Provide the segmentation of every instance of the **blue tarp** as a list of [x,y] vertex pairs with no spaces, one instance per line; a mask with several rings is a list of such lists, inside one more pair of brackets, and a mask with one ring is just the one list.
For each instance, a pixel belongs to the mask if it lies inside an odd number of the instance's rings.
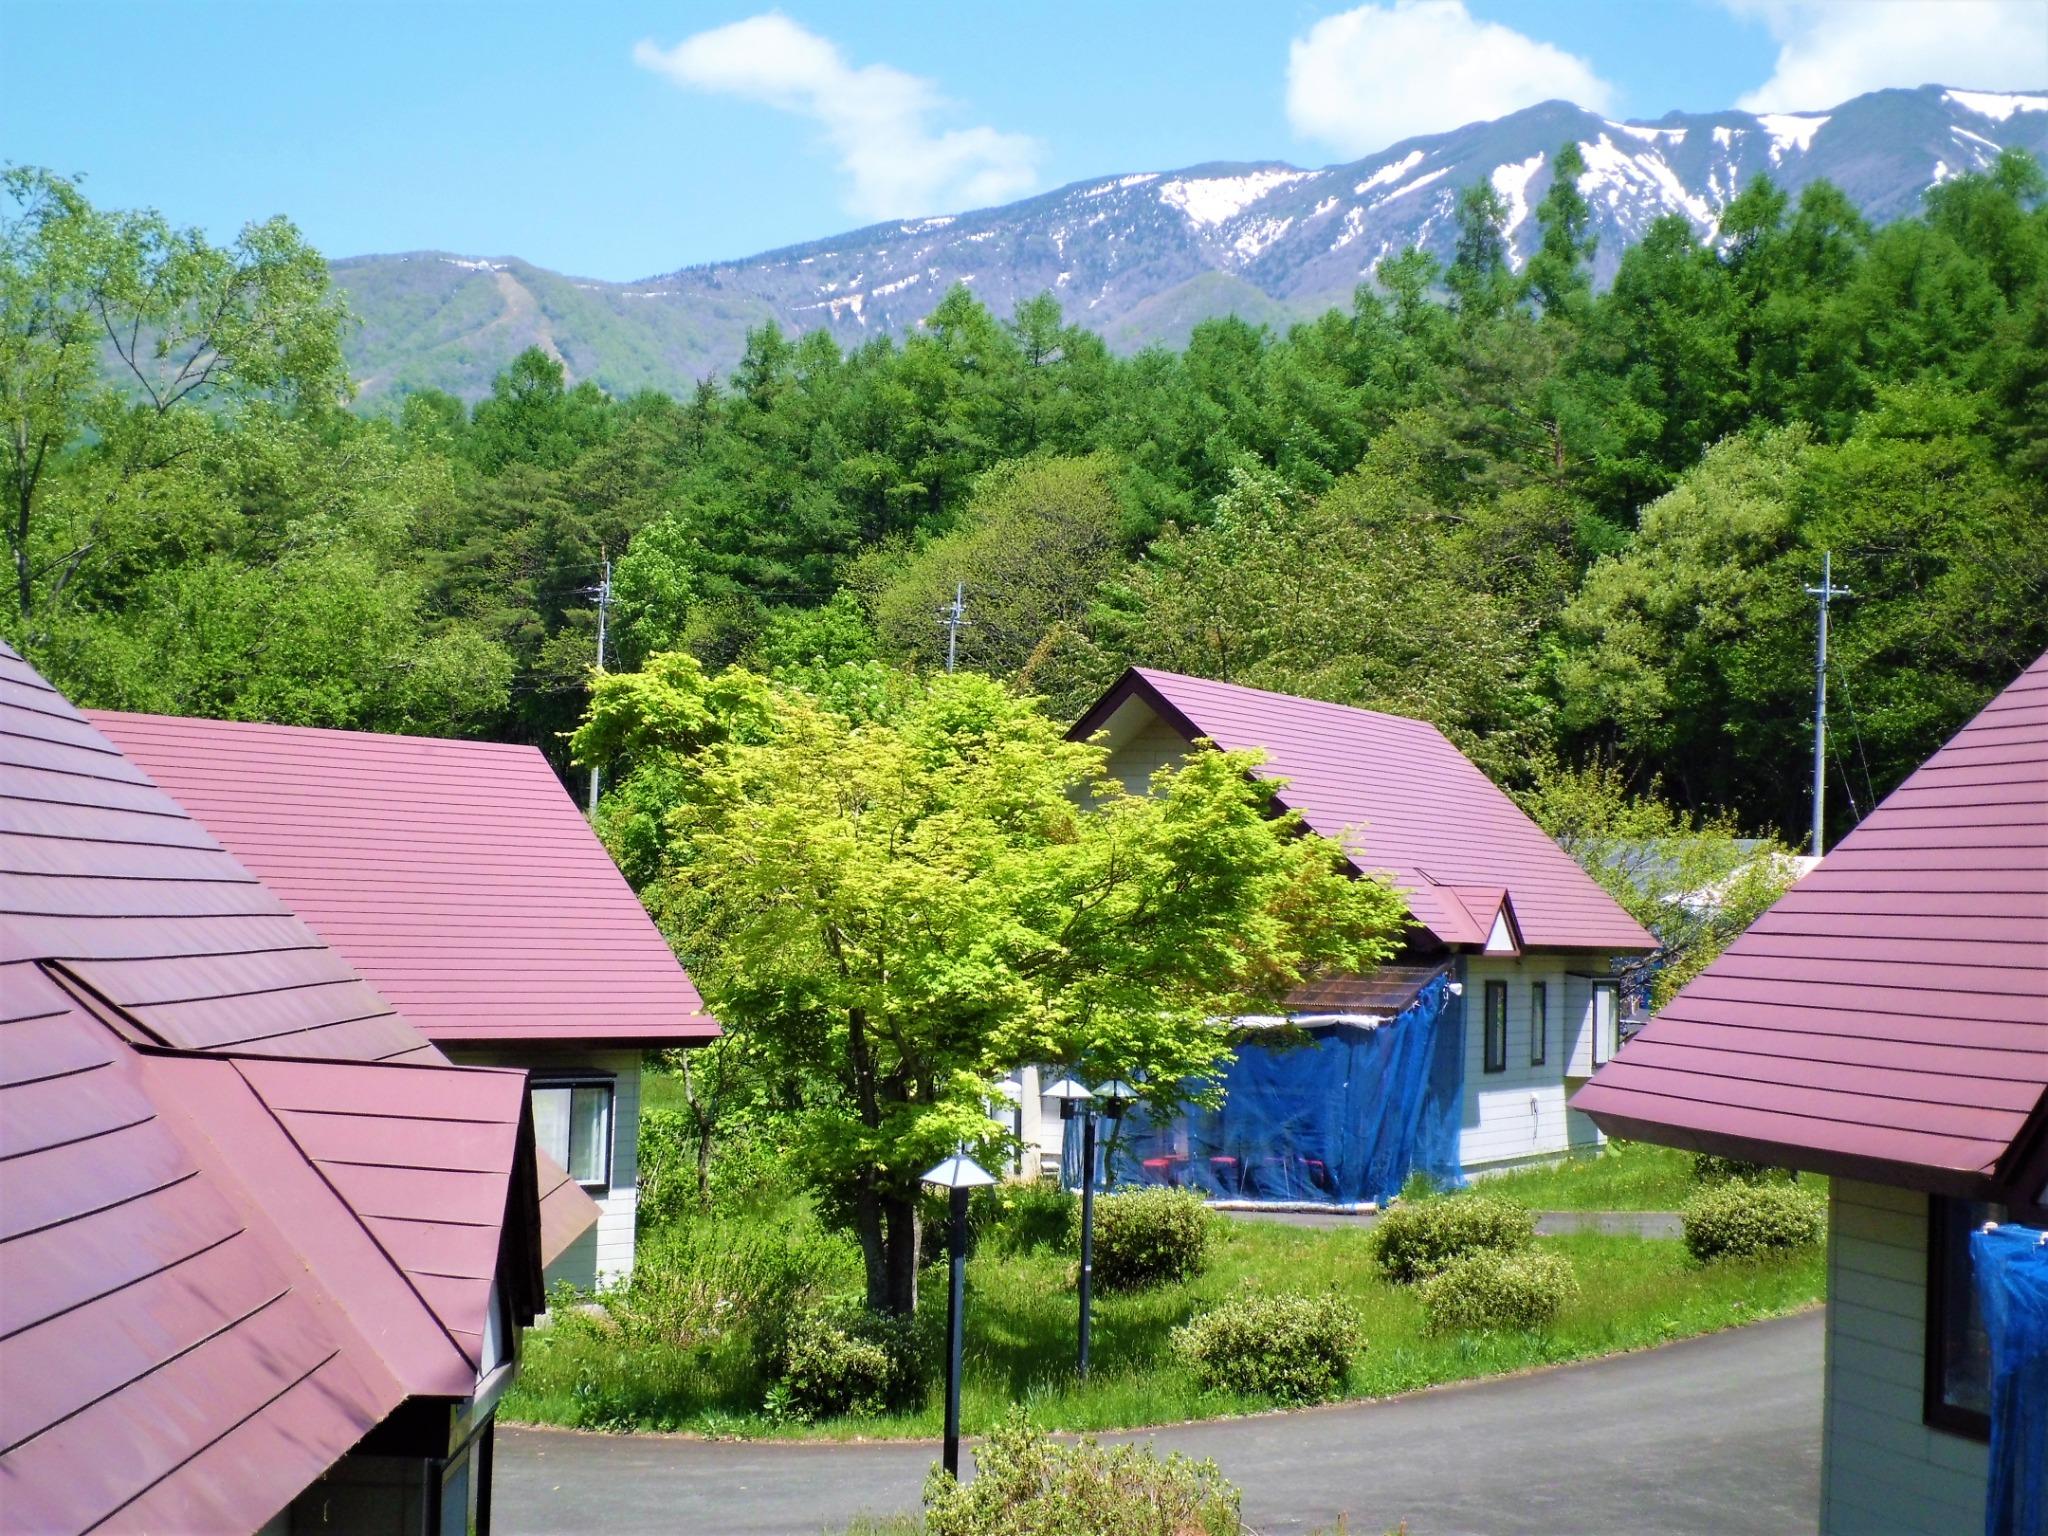
[[[1462,1000],[1440,973],[1394,1018],[1375,1027],[1340,1023],[1309,1026],[1269,1041],[1253,1034],[1241,1044],[1225,1076],[1223,1105],[1215,1111],[1195,1109],[1156,1126],[1135,1110],[1106,1138],[1098,1159],[1105,1184],[1177,1184],[1230,1200],[1343,1204],[1386,1201],[1419,1169],[1445,1185],[1462,1182],[1458,1150],[1463,1071]],[[1079,1125],[1070,1122],[1066,1159],[1068,1183],[1079,1181]]]
[[1991,1350],[1990,1479],[1985,1521],[1986,1536],[2048,1536],[2048,1232],[2016,1224],[2004,1224],[1970,1234],[1972,1269]]

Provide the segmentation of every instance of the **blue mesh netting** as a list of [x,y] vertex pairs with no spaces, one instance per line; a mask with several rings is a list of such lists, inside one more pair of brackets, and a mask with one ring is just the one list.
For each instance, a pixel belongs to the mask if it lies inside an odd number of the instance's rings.
[[1985,1536],[2048,1536],[2048,1245],[2048,1234],[2027,1226],[2005,1224],[1970,1235],[1971,1255],[1977,1293],[1991,1347],[1991,1407],[1990,1484],[1986,1507]]
[[[1383,1202],[1397,1192],[1412,1171],[1422,1170],[1445,1185],[1462,1182],[1458,1145],[1463,1076],[1463,1025],[1461,1001],[1440,973],[1394,1019],[1376,1027],[1335,1024],[1309,1026],[1292,1039],[1269,1043],[1254,1036],[1241,1044],[1224,1078],[1224,1102],[1218,1110],[1193,1110],[1155,1126],[1138,1110],[1104,1133],[1096,1170],[1106,1184],[1181,1184],[1224,1199],[1339,1204]],[[1079,1183],[1078,1121],[1069,1123],[1064,1164],[1068,1184]]]

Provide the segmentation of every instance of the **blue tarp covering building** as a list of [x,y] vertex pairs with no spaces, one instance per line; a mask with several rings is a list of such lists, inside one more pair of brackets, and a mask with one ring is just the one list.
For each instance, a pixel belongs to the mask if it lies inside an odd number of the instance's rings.
[[1985,1521],[1986,1536],[2048,1536],[2048,1231],[2008,1223],[1971,1233],[1970,1246],[1976,1288],[1991,1347],[1990,1478]]
[[[1098,1173],[1105,1183],[1171,1185],[1199,1189],[1217,1199],[1343,1205],[1386,1201],[1419,1169],[1445,1185],[1461,1181],[1458,1147],[1464,1069],[1462,998],[1446,971],[1437,971],[1393,1017],[1378,1022],[1311,1019],[1286,1028],[1248,1029],[1225,1076],[1223,1103],[1214,1110],[1195,1108],[1157,1125],[1135,1111],[1104,1137]],[[1069,1133],[1066,1158],[1068,1183],[1079,1182],[1078,1137]]]

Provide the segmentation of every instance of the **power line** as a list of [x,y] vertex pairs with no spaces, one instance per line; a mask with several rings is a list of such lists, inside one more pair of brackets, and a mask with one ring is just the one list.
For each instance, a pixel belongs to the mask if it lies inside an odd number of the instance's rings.
[[[603,561],[601,579],[595,587],[584,589],[586,594],[594,597],[598,611],[598,623],[596,641],[596,671],[601,674],[605,668],[605,649],[607,634],[608,610],[612,595],[611,562],[606,557]],[[591,766],[588,795],[588,813],[595,816],[600,790],[601,770],[594,760]]]

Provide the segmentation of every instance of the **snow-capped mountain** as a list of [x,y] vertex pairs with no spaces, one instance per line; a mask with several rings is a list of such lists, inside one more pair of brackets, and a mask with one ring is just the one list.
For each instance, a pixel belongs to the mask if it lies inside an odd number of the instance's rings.
[[2048,158],[2048,96],[1927,87],[1870,93],[1823,112],[1671,114],[1655,122],[1614,122],[1560,101],[1399,144],[1353,163],[1310,170],[1270,161],[1107,176],[992,209],[876,225],[821,241],[622,284],[571,280],[512,259],[493,262],[429,253],[338,261],[335,275],[366,322],[357,351],[367,394],[431,383],[473,396],[518,348],[537,342],[558,352],[573,374],[623,389],[647,384],[672,389],[731,366],[747,327],[772,317],[789,329],[828,328],[846,342],[914,326],[957,281],[999,313],[1044,290],[1121,348],[1181,340],[1198,320],[1226,312],[1277,322],[1343,302],[1379,261],[1414,244],[1448,257],[1460,191],[1489,179],[1508,208],[1511,259],[1519,266],[1538,238],[1534,210],[1550,183],[1549,156],[1567,140],[1578,142],[1588,166],[1578,185],[1594,207],[1597,278],[1609,277],[1623,249],[1661,215],[1677,214],[1710,239],[1729,200],[1763,174],[1790,192],[1829,179],[1877,222],[1915,211],[1928,186],[1988,166],[2007,145]]

